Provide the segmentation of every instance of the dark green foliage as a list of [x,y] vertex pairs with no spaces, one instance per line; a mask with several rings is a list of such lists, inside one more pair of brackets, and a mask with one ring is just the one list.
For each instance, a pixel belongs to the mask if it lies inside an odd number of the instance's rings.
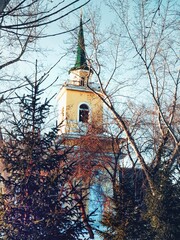
[[[133,169],[128,169],[127,174],[122,177],[120,177],[120,181],[114,190],[114,195],[111,200],[111,207],[110,211],[105,212],[102,222],[103,226],[107,229],[99,234],[104,237],[105,240],[142,240],[147,239],[152,240],[151,228],[147,221],[143,219],[142,214],[143,207],[142,200],[141,192],[142,188],[143,178],[137,178],[135,181],[134,174],[135,174]],[[139,185],[139,189],[137,189],[137,184]]]
[[[114,195],[111,200],[111,207],[109,211],[105,212],[102,223],[106,230],[100,233],[104,240],[142,240],[146,239],[153,240],[178,240],[180,235],[180,188],[177,179],[172,182],[172,173],[164,166],[159,168],[154,175],[153,180],[156,191],[154,196],[150,190],[149,187],[146,183],[143,190],[143,197],[138,191],[134,192],[135,188],[134,182],[133,171],[130,178],[125,174],[122,181],[119,182],[114,192]],[[142,189],[142,180],[137,178],[136,180],[139,184],[138,189]]]
[[20,98],[20,118],[14,117],[13,127],[11,132],[7,131],[8,137],[1,149],[1,157],[5,165],[8,176],[4,183],[6,192],[3,196],[3,207],[5,210],[1,222],[1,231],[4,235],[4,239],[13,240],[27,240],[50,239],[48,240],[58,239],[73,240],[78,239],[83,230],[83,226],[81,220],[81,216],[77,202],[73,198],[73,193],[78,191],[78,187],[68,183],[71,179],[71,174],[75,165],[67,160],[67,156],[68,150],[63,148],[57,134],[58,126],[48,133],[43,133],[43,124],[49,112],[49,102],[40,103],[40,96],[42,92],[39,88],[41,83],[36,81],[35,84],[29,82],[30,88],[28,89],[29,95]]
[[151,222],[150,223],[154,231],[155,235],[154,240],[178,240],[180,235],[180,190],[178,182],[172,181],[170,172],[164,167],[158,171],[154,177],[154,181],[156,188],[156,193],[154,197],[148,190],[145,201],[146,203],[147,212],[144,217]]

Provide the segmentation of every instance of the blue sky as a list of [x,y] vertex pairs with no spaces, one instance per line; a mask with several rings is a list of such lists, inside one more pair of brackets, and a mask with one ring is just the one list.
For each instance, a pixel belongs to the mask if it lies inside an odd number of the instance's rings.
[[[22,75],[22,69],[24,75],[30,76],[34,71],[34,65],[36,58],[41,66],[43,65],[42,70],[46,71],[53,65],[61,58],[63,58],[51,72],[49,79],[46,81],[47,85],[54,81],[58,75],[59,78],[55,84],[49,89],[48,94],[50,96],[58,91],[61,85],[65,82],[68,77],[68,70],[71,64],[74,64],[76,56],[76,45],[74,48],[74,53],[67,56],[63,57],[67,52],[67,48],[71,45],[68,42],[71,35],[70,33],[66,33],[55,37],[51,37],[38,40],[34,47],[39,51],[33,51],[31,54],[24,57],[30,59],[32,63],[26,64],[28,63],[22,64],[22,62],[19,66]],[[50,34],[58,32],[62,32],[63,30],[60,25],[62,22],[69,29],[73,28],[79,25],[79,18],[81,10],[77,10],[76,12],[72,13],[61,21],[61,23],[57,22],[50,26],[45,29],[46,34]],[[107,9],[104,4],[103,1],[99,1],[97,5],[96,0],[91,0],[91,2],[87,5],[82,8],[83,18],[87,21],[88,17],[87,13],[89,8],[95,9],[95,6],[101,6],[101,10],[103,14],[101,22],[105,25],[108,23],[111,18],[110,14],[109,14]],[[84,0],[79,2],[85,2]],[[24,65],[26,67],[21,67]],[[85,36],[86,39],[86,33]],[[59,0],[54,0],[57,1]]]
[[[45,72],[61,58],[63,58],[51,72],[49,77],[46,81],[46,86],[50,85],[57,77],[59,77],[57,81],[46,93],[46,97],[50,97],[58,92],[62,84],[67,80],[68,76],[68,70],[72,67],[75,62],[76,54],[76,41],[73,49],[73,53],[69,54],[66,57],[67,49],[72,45],[69,41],[71,35],[70,33],[66,33],[55,37],[51,37],[38,40],[32,47],[33,51],[27,54],[23,57],[26,61],[28,59],[29,63],[25,62],[25,63],[21,62],[18,66],[18,68],[14,70],[19,72],[21,76],[30,76],[34,74],[35,69],[34,64],[37,58],[38,61],[40,74],[39,76]],[[83,19],[86,20],[89,18],[89,9],[94,10],[97,14],[97,15],[101,14],[101,27],[105,29],[109,25],[114,21],[114,16],[112,12],[107,8],[103,0],[101,1],[91,0],[91,2],[82,9],[83,15]],[[70,14],[70,15],[63,19],[63,24],[68,30],[72,28],[77,27],[79,24],[80,9],[76,11]],[[60,27],[60,22],[56,22],[43,30],[48,34],[50,34],[65,30]],[[126,65],[124,69],[122,69],[121,73],[126,74],[121,76],[118,80],[119,81],[130,78],[129,72],[126,72],[126,68],[130,66]],[[85,34],[85,43],[89,42],[88,41],[88,36],[86,32],[86,26],[84,26]],[[56,103],[56,99],[54,97],[53,105],[57,104]],[[107,58],[105,64],[110,65]],[[85,2],[87,0],[82,0],[81,3]],[[130,95],[133,93],[129,91],[128,94]],[[59,0],[54,0],[54,2],[59,2]],[[132,69],[131,74],[134,73]],[[67,0],[66,3],[71,1]],[[123,93],[126,93],[124,89]]]
[[[36,43],[31,43],[28,47],[32,50],[24,54],[21,61],[16,64],[11,65],[1,71],[1,76],[9,80],[7,82],[3,81],[3,85],[0,90],[9,89],[19,85],[23,81],[25,76],[29,77],[33,82],[35,71],[35,63],[37,59],[38,65],[39,77],[46,72],[60,59],[63,58],[57,65],[50,73],[49,78],[47,79],[44,87],[46,87],[52,83],[58,77],[57,82],[47,90],[44,96],[45,97],[49,98],[58,92],[62,84],[67,80],[68,76],[68,70],[74,65],[76,56],[76,47],[77,43],[74,42],[74,46],[73,53],[68,55],[64,57],[63,56],[67,54],[67,50],[70,46],[69,38],[71,37],[71,33],[66,33],[55,37],[51,37],[42,39],[38,39]],[[65,17],[62,21],[56,22],[42,30],[44,31],[44,33],[50,34],[65,31],[59,26],[63,22],[68,30],[79,26],[79,18],[81,10],[80,9]],[[109,20],[109,15],[107,12],[107,8],[105,8],[104,1],[98,1],[98,5],[96,0],[91,0],[91,2],[87,5],[82,8],[83,15],[83,19],[86,20],[89,18],[88,13],[90,8],[97,9],[96,5],[101,6],[101,10],[104,17],[101,22],[105,25]],[[11,57],[11,51],[19,51],[14,47],[11,49],[2,48],[4,58]],[[12,91],[5,93],[5,97],[12,97]],[[86,2],[86,0],[80,0],[79,3],[70,8],[76,7],[80,4]],[[59,0],[47,0],[47,2],[53,2],[54,4],[59,3]],[[67,4],[73,0],[67,0],[61,3],[63,4]],[[18,94],[22,95],[24,93],[22,89],[18,90]],[[55,96],[51,104],[56,105],[56,101]],[[87,42],[87,36],[85,33],[85,42]],[[99,14],[99,10],[97,13]]]

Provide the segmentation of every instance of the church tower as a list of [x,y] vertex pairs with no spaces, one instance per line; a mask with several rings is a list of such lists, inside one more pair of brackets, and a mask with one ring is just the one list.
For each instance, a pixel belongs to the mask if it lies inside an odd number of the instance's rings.
[[85,49],[83,27],[82,16],[81,14],[80,21],[77,49],[77,53],[75,65],[69,71],[69,78],[63,85],[57,97],[59,105],[59,112],[58,123],[61,124],[60,129],[60,134],[82,134],[86,133],[89,126],[97,128],[99,132],[102,132],[103,126],[103,103],[93,91],[98,91],[97,84],[92,82],[92,78],[93,72],[88,62],[86,53]]
[[[82,16],[81,14],[79,28],[77,49],[75,65],[69,71],[69,77],[60,90],[57,97],[59,110],[58,122],[60,127],[59,132],[60,137],[64,140],[63,143],[66,146],[74,146],[73,153],[68,157],[77,162],[77,168],[75,172],[75,179],[81,179],[83,185],[88,186],[87,190],[89,194],[85,206],[85,212],[89,213],[96,212],[96,216],[93,217],[93,226],[99,227],[104,209],[104,207],[108,201],[106,201],[104,191],[109,191],[109,187],[103,179],[107,179],[105,175],[104,168],[105,164],[112,160],[115,153],[119,154],[119,149],[120,140],[113,141],[111,137],[109,137],[103,126],[103,102],[96,93],[101,94],[99,85],[92,80],[93,72],[87,58],[85,48],[83,28]],[[88,195],[86,191],[84,195]],[[95,239],[99,239],[97,236]]]

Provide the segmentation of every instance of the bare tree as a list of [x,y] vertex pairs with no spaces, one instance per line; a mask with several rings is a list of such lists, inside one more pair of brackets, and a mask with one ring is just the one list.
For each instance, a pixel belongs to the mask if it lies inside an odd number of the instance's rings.
[[[179,63],[179,59],[177,51],[179,47],[179,32],[178,23],[179,21],[178,2],[173,0],[163,1],[138,1],[131,4],[126,1],[107,1],[110,7],[117,16],[116,23],[111,29],[106,30],[107,35],[109,30],[109,36],[98,34],[98,24],[92,14],[92,25],[88,24],[88,29],[90,33],[89,44],[93,51],[87,54],[95,78],[99,83],[101,91],[94,89],[90,83],[89,88],[103,101],[112,118],[116,123],[120,130],[122,138],[126,139],[127,143],[127,157],[134,168],[139,164],[143,171],[145,176],[146,196],[148,198],[146,203],[148,220],[153,230],[153,234],[157,234],[155,239],[175,239],[178,233],[178,229],[173,227],[174,222],[178,223],[176,216],[178,209],[177,199],[179,198],[177,173],[178,168],[180,141],[179,136],[180,129],[179,128],[179,93],[180,73],[178,68]],[[106,169],[112,180],[117,181],[117,178],[112,175],[117,173],[114,162],[108,161],[110,163],[100,167]],[[162,226],[162,232],[158,230],[158,226]],[[162,222],[162,215],[166,218]],[[120,167],[118,160],[116,165]],[[172,199],[168,202],[168,196]],[[162,209],[158,211],[160,205]]]
[[[40,40],[50,37],[52,38],[59,35],[66,33],[66,31],[62,31],[60,27],[57,26],[63,21],[68,21],[68,17],[73,15],[75,11],[87,4],[90,0],[58,1],[58,0],[53,1],[33,0],[4,0],[0,2],[0,55],[1,59],[0,64],[0,68],[1,72],[0,77],[1,86],[0,93],[0,108],[1,118],[0,122],[6,122],[6,119],[12,116],[11,110],[15,107],[14,103],[16,98],[15,91],[21,91],[26,85],[25,76],[24,69],[28,69],[35,65],[35,58],[38,58],[36,54],[44,54],[48,50],[41,44]],[[58,60],[54,60],[58,62],[62,58],[62,54]],[[46,71],[42,66],[42,72]],[[56,65],[54,61],[51,65]],[[39,65],[40,67],[40,60],[38,59]],[[52,66],[48,66],[49,69]]]
[[[96,35],[97,30],[94,24],[91,29],[93,34],[92,41],[94,48],[94,56],[89,57],[92,68],[100,85],[101,93],[92,89],[104,103],[111,113],[119,128],[123,130],[124,136],[127,140],[132,159],[139,162],[143,170],[153,195],[157,194],[153,180],[154,172],[163,165],[165,169],[172,169],[177,163],[180,145],[179,138],[178,116],[179,106],[179,75],[178,64],[179,60],[177,50],[179,45],[178,38],[178,20],[177,1],[159,1],[151,3],[148,1],[140,1],[131,5],[124,1],[107,1],[109,7],[113,10],[117,17],[117,25],[112,28],[108,58],[108,63],[105,58],[99,57],[100,47],[99,43],[103,43]],[[119,107],[118,101],[122,101],[124,95],[129,93],[130,81],[123,81],[122,77],[129,79],[133,77],[136,84],[133,88],[135,93],[139,89],[144,92],[143,99],[137,96],[134,98],[125,99],[124,103],[126,106],[126,109],[123,104]],[[111,66],[112,70],[109,78],[101,73],[106,70]],[[126,75],[123,73],[126,67]],[[148,97],[148,101],[142,101]],[[116,42],[112,43],[116,38]],[[143,83],[140,82],[143,78]],[[119,29],[115,28],[121,26]]]
[[[67,2],[63,1],[59,1],[25,0],[3,0],[0,4],[0,53],[1,57],[0,70],[4,69],[21,60],[25,53],[30,51],[34,51],[36,47],[35,43],[37,39],[56,36],[65,33],[66,31],[63,32],[52,24],[57,24],[63,19],[64,21],[66,17],[85,5],[91,0],[84,1],[76,0]],[[13,77],[10,74],[11,70],[7,69],[3,75],[1,70],[1,79],[5,83]],[[2,96],[3,93],[11,92],[15,87],[22,87],[22,82],[17,86],[17,83],[13,88],[1,90],[1,102],[5,99]],[[58,30],[54,31],[49,30],[54,28]],[[47,28],[49,29],[47,33]]]

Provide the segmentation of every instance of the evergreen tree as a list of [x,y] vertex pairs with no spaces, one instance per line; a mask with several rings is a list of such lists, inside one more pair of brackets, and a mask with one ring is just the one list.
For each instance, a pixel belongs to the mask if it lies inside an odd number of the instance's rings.
[[111,201],[110,209],[104,213],[102,223],[105,228],[104,231],[99,232],[102,237],[106,240],[142,240],[146,239],[153,240],[178,240],[180,232],[180,214],[179,216],[180,208],[179,200],[180,192],[179,185],[178,181],[172,181],[172,177],[170,172],[166,171],[166,167],[161,167],[156,173],[153,180],[156,185],[156,194],[152,195],[151,191],[146,187],[143,198],[138,201],[137,196],[134,192],[134,185],[130,179],[126,176],[124,177],[124,181],[117,185],[116,189]]
[[137,178],[138,184],[138,190],[134,177],[134,169],[128,169],[127,174],[125,174],[114,190],[114,194],[111,200],[110,205],[110,209],[104,213],[102,224],[105,228],[105,230],[100,232],[100,236],[101,236],[106,240],[142,240],[146,239],[152,240],[153,237],[150,225],[147,221],[143,219],[143,200],[141,195],[141,191],[143,180],[143,178]]
[[4,181],[5,189],[5,193],[2,200],[4,213],[1,212],[0,226],[4,239],[13,240],[36,240],[40,239],[47,240],[59,239],[63,240],[71,240],[79,239],[84,230],[78,203],[73,199],[74,193],[78,193],[78,187],[68,183],[74,168],[74,163],[70,162],[67,157],[68,150],[64,149],[58,136],[58,127],[53,128],[50,132],[44,134],[43,129],[45,120],[49,113],[49,101],[45,100],[41,105],[40,98],[44,90],[40,90],[40,86],[43,80],[32,82],[28,81],[29,85],[27,89],[28,95],[19,98],[20,102],[20,117],[14,116],[14,120],[12,123],[12,131],[5,131],[8,135],[1,148],[1,156],[7,173],[7,177]]
[[154,240],[178,240],[180,235],[180,200],[179,202],[180,196],[180,190],[178,181],[172,181],[170,172],[165,166],[161,168],[154,174],[154,180],[156,188],[156,194],[153,196],[148,190],[147,192],[145,200],[147,211],[145,215],[145,219],[149,221],[152,227],[155,234]]

